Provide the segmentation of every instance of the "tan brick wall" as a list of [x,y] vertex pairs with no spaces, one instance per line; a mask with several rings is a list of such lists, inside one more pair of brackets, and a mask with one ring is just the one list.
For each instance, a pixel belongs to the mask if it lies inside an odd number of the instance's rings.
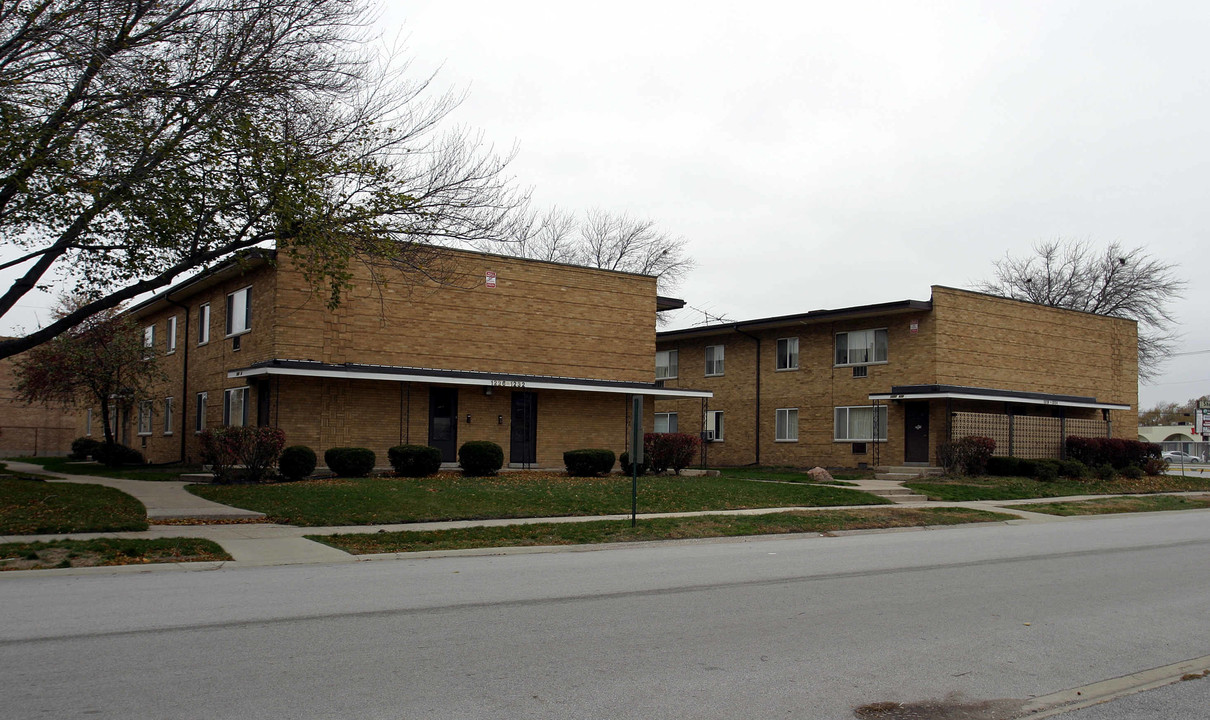
[[[650,382],[653,378],[655,318],[655,278],[471,253],[453,252],[451,284],[391,282],[380,291],[362,272],[354,281],[356,288],[337,310],[329,311],[298,274],[286,271],[289,262],[283,259],[277,313],[277,357],[337,363],[347,362]],[[484,278],[488,271],[496,272],[496,288],[485,287]]]
[[83,435],[84,411],[57,405],[27,404],[17,399],[15,391],[15,366],[24,356],[19,355],[0,360],[0,456],[27,455],[62,455],[69,452],[71,441]]

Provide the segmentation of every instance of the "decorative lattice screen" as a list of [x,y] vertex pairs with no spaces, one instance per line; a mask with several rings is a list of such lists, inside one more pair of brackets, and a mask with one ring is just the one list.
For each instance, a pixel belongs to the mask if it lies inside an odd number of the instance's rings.
[[995,455],[1007,456],[1009,452],[1009,419],[1007,415],[983,413],[957,412],[953,414],[952,436],[954,440],[969,436],[981,436],[994,438],[996,444]]
[[1064,441],[1064,434],[1091,437],[1107,437],[1109,428],[1105,421],[1094,419],[1068,419],[1064,421],[1058,418],[1034,416],[1015,416],[1012,420],[1012,435],[1010,439],[1010,418],[1006,415],[985,413],[957,412],[953,414],[952,436],[955,440],[969,436],[984,436],[993,438],[996,442],[995,456],[1006,456],[1011,454],[1017,457],[1032,459],[1060,458]]

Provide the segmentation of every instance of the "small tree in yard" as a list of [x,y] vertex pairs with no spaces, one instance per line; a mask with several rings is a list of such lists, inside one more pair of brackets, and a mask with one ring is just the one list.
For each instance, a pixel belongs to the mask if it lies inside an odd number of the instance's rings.
[[227,483],[241,478],[249,482],[260,482],[268,476],[270,469],[276,465],[285,445],[285,434],[281,429],[269,427],[223,427],[204,431],[201,435],[203,462],[210,465],[217,481]]
[[696,435],[685,433],[645,433],[644,438],[644,453],[647,466],[654,472],[660,473],[672,468],[678,476],[680,471],[692,464],[698,454],[700,446],[700,438]]
[[[144,346],[142,333],[131,318],[119,315],[117,310],[108,310],[92,316],[62,335],[29,351],[16,362],[16,396],[25,402],[69,405],[80,403],[99,406],[106,445],[115,445],[115,430],[110,421],[110,408],[129,409],[135,400],[146,396],[151,385],[163,378],[163,372]],[[80,302],[74,298],[65,298],[56,310],[56,317],[68,313]]]

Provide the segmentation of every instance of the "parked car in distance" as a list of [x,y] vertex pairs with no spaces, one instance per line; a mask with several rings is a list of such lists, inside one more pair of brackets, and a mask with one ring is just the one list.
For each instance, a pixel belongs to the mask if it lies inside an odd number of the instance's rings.
[[1203,462],[1201,458],[1182,451],[1167,451],[1162,454],[1163,459],[1173,464],[1182,464],[1199,463]]

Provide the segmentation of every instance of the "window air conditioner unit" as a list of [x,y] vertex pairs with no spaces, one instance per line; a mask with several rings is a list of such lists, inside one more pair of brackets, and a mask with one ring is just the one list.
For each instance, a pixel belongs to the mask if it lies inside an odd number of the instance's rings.
[[715,439],[715,432],[712,430],[707,430],[705,433],[705,440],[708,442],[713,442]]

